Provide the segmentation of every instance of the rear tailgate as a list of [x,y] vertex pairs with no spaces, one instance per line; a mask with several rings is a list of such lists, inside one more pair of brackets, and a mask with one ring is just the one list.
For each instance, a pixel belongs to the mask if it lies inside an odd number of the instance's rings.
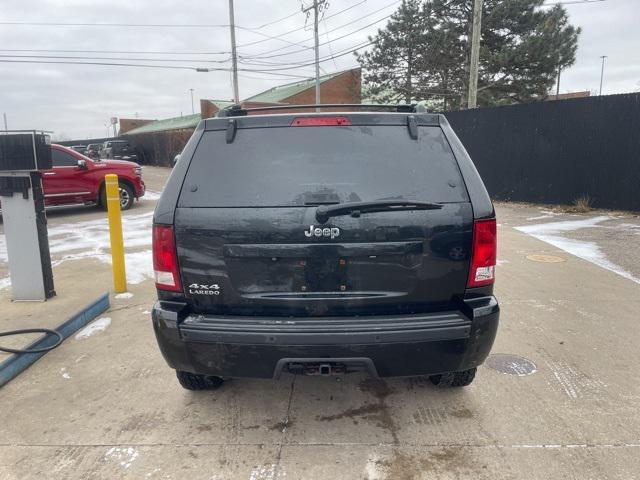
[[[185,294],[196,311],[221,314],[282,315],[335,315],[390,314],[449,309],[453,296],[465,293],[472,236],[473,212],[455,159],[439,127],[419,127],[418,139],[411,138],[404,126],[357,126],[288,127],[240,129],[233,143],[226,143],[224,131],[205,131],[186,176],[175,217],[175,234]],[[318,224],[315,215],[318,204],[368,201],[396,199],[442,203],[440,210],[390,211],[332,217],[324,224]]]

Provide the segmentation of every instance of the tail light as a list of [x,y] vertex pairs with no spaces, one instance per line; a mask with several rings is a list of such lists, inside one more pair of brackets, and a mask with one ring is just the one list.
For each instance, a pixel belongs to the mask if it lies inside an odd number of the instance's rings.
[[296,118],[292,121],[291,126],[295,127],[308,126],[348,126],[352,125],[350,119],[344,116],[327,116],[325,117],[300,117]]
[[472,254],[471,265],[467,287],[476,287],[493,284],[495,279],[495,270],[497,251],[496,218],[485,220],[474,221]]
[[164,290],[177,291],[182,291],[182,288],[180,279],[173,227],[165,225],[153,225],[152,241],[154,272],[156,288]]

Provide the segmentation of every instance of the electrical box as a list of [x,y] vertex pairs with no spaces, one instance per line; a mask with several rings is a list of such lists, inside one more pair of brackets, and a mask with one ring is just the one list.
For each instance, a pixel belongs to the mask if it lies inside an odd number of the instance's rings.
[[2,212],[8,257],[13,301],[43,301],[55,295],[47,232],[44,198],[40,170],[47,170],[52,168],[50,137],[46,132],[30,131],[0,131],[0,208]]
[[47,170],[52,168],[51,140],[49,135],[33,131],[22,133],[6,133],[0,134],[0,172],[13,172]]

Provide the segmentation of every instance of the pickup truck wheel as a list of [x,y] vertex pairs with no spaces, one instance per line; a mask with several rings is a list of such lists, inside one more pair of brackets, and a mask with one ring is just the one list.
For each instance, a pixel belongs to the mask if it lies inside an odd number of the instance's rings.
[[[119,181],[120,206],[121,210],[127,210],[131,208],[134,202],[135,198],[132,188],[127,184]],[[100,204],[104,210],[107,210],[106,190],[103,185],[101,191]]]
[[461,387],[470,385],[474,380],[477,368],[470,369],[458,372],[451,372],[429,376],[431,382],[438,387],[442,388],[451,387]]
[[220,388],[225,381],[220,377],[203,375],[182,371],[176,371],[177,378],[182,387],[188,390],[214,390]]

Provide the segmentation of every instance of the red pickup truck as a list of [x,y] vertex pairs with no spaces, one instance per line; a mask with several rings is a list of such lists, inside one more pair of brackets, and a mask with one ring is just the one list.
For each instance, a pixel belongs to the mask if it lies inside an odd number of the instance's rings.
[[43,187],[45,196],[45,205],[49,206],[71,204],[88,204],[93,203],[106,207],[104,187],[104,178],[106,174],[118,174],[121,204],[121,209],[125,210],[131,207],[135,199],[145,195],[145,185],[142,179],[142,167],[134,162],[128,161],[107,159],[95,161],[69,148],[55,144],[51,144],[53,169],[42,172]]

